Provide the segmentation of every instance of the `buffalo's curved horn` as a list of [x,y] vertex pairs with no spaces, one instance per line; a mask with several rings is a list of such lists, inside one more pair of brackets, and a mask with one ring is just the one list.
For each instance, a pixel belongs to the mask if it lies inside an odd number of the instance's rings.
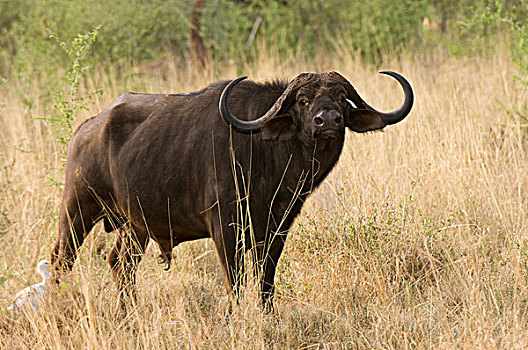
[[404,77],[397,73],[390,71],[382,71],[379,73],[388,75],[394,78],[399,82],[403,89],[405,98],[401,106],[397,109],[391,112],[386,113],[377,111],[376,112],[383,117],[387,125],[395,124],[403,120],[410,112],[413,106],[414,98],[413,90],[410,84]]
[[301,73],[291,81],[282,94],[277,99],[268,111],[258,119],[249,121],[240,120],[231,114],[228,107],[228,99],[233,87],[241,81],[248,78],[244,76],[233,80],[225,87],[221,95],[219,103],[219,109],[222,119],[235,130],[242,133],[256,133],[261,132],[264,124],[269,120],[276,116],[281,110],[283,106],[290,96],[292,96],[297,87],[305,83],[311,79],[312,75],[307,73]]
[[396,79],[401,85],[404,91],[405,98],[401,106],[392,112],[382,112],[378,111],[366,103],[359,95],[350,83],[347,84],[349,97],[356,106],[357,108],[368,109],[373,111],[380,115],[384,119],[385,125],[390,125],[395,124],[403,120],[408,115],[412,108],[414,100],[414,96],[412,88],[409,82],[401,75],[392,71],[382,71],[379,73],[388,75]]
[[248,121],[240,120],[232,115],[229,109],[227,102],[232,89],[237,84],[248,77],[243,76],[238,78],[231,81],[224,89],[220,97],[219,106],[220,115],[224,121],[234,129],[239,132],[244,133],[257,133],[261,131],[261,123],[259,122],[260,118],[256,120]]

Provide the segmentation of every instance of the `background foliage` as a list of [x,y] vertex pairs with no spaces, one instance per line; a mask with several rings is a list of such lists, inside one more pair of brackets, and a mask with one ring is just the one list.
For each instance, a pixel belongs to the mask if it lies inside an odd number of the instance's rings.
[[[525,20],[528,14],[528,4],[524,1],[417,0],[395,1],[384,0],[360,1],[334,0],[208,0],[199,10],[199,29],[212,61],[222,64],[256,59],[263,50],[272,47],[281,55],[301,55],[314,58],[321,49],[330,52],[345,48],[351,52],[356,52],[374,62],[384,53],[398,54],[419,49],[440,43],[455,53],[462,54],[485,48],[498,39],[505,29],[514,33],[515,55],[520,63],[526,56],[527,35]],[[68,58],[50,37],[50,33],[56,33],[61,40],[69,41],[79,33],[86,33],[100,26],[100,32],[93,50],[93,60],[102,66],[134,64],[168,55],[180,56],[184,61],[189,57],[189,44],[190,16],[194,0],[149,0],[112,1],[94,0],[76,1],[44,0],[0,1],[0,73],[5,78],[9,73],[27,71],[28,65],[39,74],[52,72],[67,63]]]

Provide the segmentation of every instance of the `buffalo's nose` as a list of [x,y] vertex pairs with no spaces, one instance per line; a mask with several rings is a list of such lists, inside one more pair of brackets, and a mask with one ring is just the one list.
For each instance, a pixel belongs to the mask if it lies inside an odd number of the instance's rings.
[[313,119],[315,126],[319,128],[333,128],[337,127],[337,128],[341,127],[343,120],[342,115],[337,111],[333,110],[331,111],[322,111],[317,114]]

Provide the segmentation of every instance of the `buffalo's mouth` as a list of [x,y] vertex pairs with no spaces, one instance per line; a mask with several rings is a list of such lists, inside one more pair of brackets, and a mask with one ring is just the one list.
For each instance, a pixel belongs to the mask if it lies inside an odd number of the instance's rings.
[[344,130],[340,131],[336,130],[327,130],[323,131],[319,130],[317,130],[313,132],[313,137],[314,139],[323,140],[332,140],[342,138],[344,135]]

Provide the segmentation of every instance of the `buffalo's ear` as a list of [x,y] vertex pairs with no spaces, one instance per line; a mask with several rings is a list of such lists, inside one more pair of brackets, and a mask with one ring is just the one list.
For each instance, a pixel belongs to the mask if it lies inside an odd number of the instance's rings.
[[261,135],[263,140],[275,140],[284,141],[288,140],[295,135],[297,131],[297,127],[291,117],[287,115],[279,115],[267,121],[263,126]]
[[369,110],[365,109],[354,109],[349,112],[348,117],[346,121],[346,126],[352,130],[359,133],[377,130],[384,128],[386,125],[383,119],[379,114],[374,111]]

